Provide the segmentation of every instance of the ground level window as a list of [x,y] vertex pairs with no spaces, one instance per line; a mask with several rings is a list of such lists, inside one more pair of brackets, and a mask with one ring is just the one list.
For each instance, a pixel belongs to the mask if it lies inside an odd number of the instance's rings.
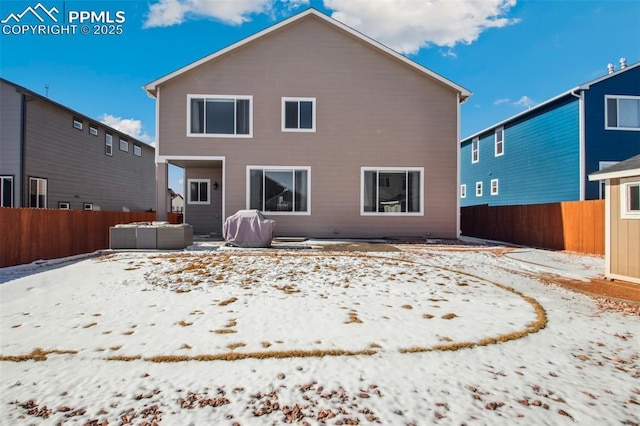
[[392,168],[362,168],[362,183],[361,214],[423,214],[423,193],[422,182],[423,168],[400,169]]
[[0,207],[13,207],[13,176],[0,176]]
[[491,182],[491,195],[498,195],[498,186],[499,184],[498,179],[492,179]]
[[621,182],[621,217],[624,219],[640,219],[640,180],[634,179],[623,179]]
[[460,197],[462,198],[466,198],[466,184],[462,184],[460,187]]
[[310,214],[310,167],[255,167],[248,167],[248,191],[247,204],[249,209],[257,209],[265,212],[289,214]]
[[47,208],[47,179],[30,177],[29,180],[29,192],[30,196],[29,201],[29,207],[36,208]]
[[70,210],[70,202],[66,202],[60,201],[62,202],[58,202],[58,208],[62,210]]
[[483,195],[483,186],[482,182],[476,182],[476,196],[478,196],[478,197]]
[[210,179],[188,179],[188,204],[210,204]]
[[87,211],[91,211],[95,209],[94,208],[93,203],[92,203],[87,202],[83,203],[83,210]]

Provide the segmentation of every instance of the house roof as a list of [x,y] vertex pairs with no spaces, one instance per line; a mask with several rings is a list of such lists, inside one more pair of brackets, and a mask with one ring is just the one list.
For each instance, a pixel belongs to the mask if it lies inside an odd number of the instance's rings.
[[77,117],[83,119],[100,126],[103,127],[110,132],[120,135],[122,135],[132,142],[136,142],[143,146],[155,151],[154,147],[134,137],[105,124],[97,120],[50,99],[24,87],[0,77],[1,82],[14,87],[18,93],[25,94],[53,105],[68,112]]
[[589,174],[589,181],[617,178],[622,178],[634,176],[640,176],[640,154],[635,156],[602,170]]
[[483,134],[529,114],[535,113],[542,108],[558,100],[568,96],[572,96],[578,92],[589,90],[591,86],[600,82],[629,71],[632,69],[640,67],[640,61],[624,68],[605,75],[575,87],[545,101],[531,108],[510,117],[475,133],[462,139],[461,142],[466,142]]
[[304,11],[250,36],[181,68],[147,84],[142,88],[152,97],[156,96],[158,86],[184,73],[205,63],[227,54],[236,49],[251,43],[278,30],[310,16],[314,16],[352,35],[398,60],[412,67],[422,73],[450,87],[454,90],[460,93],[460,102],[464,101],[471,96],[471,92],[465,88],[413,61],[403,55],[336,20],[313,8],[309,8]]

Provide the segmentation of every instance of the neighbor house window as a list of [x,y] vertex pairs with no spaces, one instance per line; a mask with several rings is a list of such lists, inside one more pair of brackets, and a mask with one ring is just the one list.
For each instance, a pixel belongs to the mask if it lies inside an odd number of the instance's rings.
[[466,198],[466,184],[462,184],[460,187],[460,197],[462,198]]
[[93,211],[94,209],[93,203],[86,202],[84,203],[83,204],[83,210],[88,211]]
[[31,177],[29,180],[29,192],[30,196],[29,201],[29,207],[36,208],[47,208],[47,179]]
[[83,130],[83,122],[81,119],[74,117],[73,120],[73,126],[74,128],[79,130]]
[[498,195],[498,179],[492,179],[491,182],[491,195]]
[[286,97],[282,99],[282,131],[315,132],[316,98],[292,98]]
[[505,128],[501,127],[495,130],[495,156],[500,156],[504,154],[504,129]]
[[252,96],[201,95],[188,95],[188,115],[187,132],[188,136],[202,136],[225,137],[231,136],[242,137],[252,137]]
[[107,133],[105,135],[105,154],[111,156],[113,155],[113,137],[111,134]]
[[62,210],[70,210],[70,202],[66,202],[60,201],[62,202],[58,202],[58,208]]
[[622,179],[620,184],[621,214],[621,219],[640,219],[640,180],[637,178],[633,178],[629,179]]
[[605,96],[606,122],[606,129],[615,130],[631,130],[640,131],[640,96]]
[[13,176],[0,176],[0,207],[13,207]]
[[423,168],[372,168],[362,167],[361,172],[361,215],[384,214],[423,215]]
[[483,187],[482,182],[476,182],[476,195],[477,197],[482,196],[483,191]]
[[479,160],[479,138],[477,137],[472,139],[472,163],[477,163]]
[[96,126],[90,125],[89,126],[89,132],[91,135],[98,136],[98,128]]
[[256,166],[247,166],[247,180],[248,184],[247,195],[247,208],[259,210],[275,214],[310,214],[310,167],[302,167],[272,166],[268,167]]
[[134,155],[141,157],[142,153],[141,147],[138,145],[134,145],[134,150],[133,148]]
[[129,145],[128,141],[124,139],[120,139],[119,144],[119,149],[122,151],[128,152],[129,146]]
[[188,204],[210,204],[210,179],[188,179]]

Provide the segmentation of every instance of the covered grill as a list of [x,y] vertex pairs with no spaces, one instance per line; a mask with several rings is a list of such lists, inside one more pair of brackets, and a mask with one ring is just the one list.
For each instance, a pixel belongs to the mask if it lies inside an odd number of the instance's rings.
[[270,247],[272,242],[274,228],[276,223],[275,220],[268,219],[258,210],[240,210],[225,220],[223,227],[223,237],[227,244],[239,247],[249,248],[264,247]]

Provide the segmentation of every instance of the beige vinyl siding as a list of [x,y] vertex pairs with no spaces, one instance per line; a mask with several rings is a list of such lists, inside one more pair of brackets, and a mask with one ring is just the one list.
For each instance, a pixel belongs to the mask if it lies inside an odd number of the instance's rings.
[[611,216],[610,270],[611,274],[622,277],[629,277],[640,281],[640,220],[636,219],[622,219],[620,213],[621,205],[620,200],[622,187],[619,179],[611,179],[610,192],[610,202]]
[[[230,215],[246,207],[246,165],[307,166],[311,167],[311,215],[307,217],[277,216],[276,232],[280,235],[342,236],[380,236],[417,235],[439,237],[456,237],[457,208],[457,95],[453,89],[315,17],[308,17],[187,72],[161,85],[159,113],[159,156],[225,156],[226,214]],[[424,217],[365,217],[360,215],[361,167],[424,167]],[[225,138],[187,137],[187,94],[253,95],[253,138]],[[316,129],[314,133],[281,132],[281,97],[316,97]]]

